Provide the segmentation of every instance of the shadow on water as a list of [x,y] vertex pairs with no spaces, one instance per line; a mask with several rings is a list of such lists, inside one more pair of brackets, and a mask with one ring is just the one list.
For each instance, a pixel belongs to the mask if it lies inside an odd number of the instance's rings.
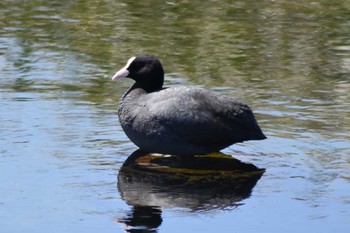
[[122,198],[125,202],[133,207],[127,216],[117,219],[119,223],[125,224],[126,228],[128,232],[155,232],[162,222],[161,213],[161,208],[183,208],[192,211],[208,211],[218,209],[234,208],[241,205],[241,201],[247,198],[251,195],[252,190],[265,171],[251,164],[244,163],[225,154],[221,153],[217,153],[201,156],[196,156],[190,159],[182,159],[172,156],[167,156],[155,154],[149,154],[140,150],[137,150],[129,156],[121,168],[118,177],[118,188]]

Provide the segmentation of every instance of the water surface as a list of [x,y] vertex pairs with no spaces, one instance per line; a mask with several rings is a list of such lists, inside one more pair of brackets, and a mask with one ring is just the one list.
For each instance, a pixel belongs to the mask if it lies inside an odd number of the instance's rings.
[[[348,1],[165,1],[109,1],[105,0],[87,1],[19,1],[5,0],[0,3],[0,191],[0,223],[2,232],[122,232],[126,229],[133,230],[128,224],[132,216],[152,216],[156,224],[139,223],[150,232],[212,232],[216,231],[263,232],[348,232],[350,228],[350,45],[350,5]],[[118,173],[124,162],[137,149],[124,134],[116,117],[118,100],[132,82],[127,80],[116,82],[109,80],[113,73],[124,65],[128,58],[137,54],[154,54],[160,58],[165,68],[167,86],[182,85],[202,86],[238,98],[252,107],[268,140],[247,142],[229,147],[222,152],[266,170],[248,197],[220,206],[212,205],[196,210],[182,206],[132,206],[123,199],[118,188]],[[162,200],[167,203],[175,197],[164,195]]]

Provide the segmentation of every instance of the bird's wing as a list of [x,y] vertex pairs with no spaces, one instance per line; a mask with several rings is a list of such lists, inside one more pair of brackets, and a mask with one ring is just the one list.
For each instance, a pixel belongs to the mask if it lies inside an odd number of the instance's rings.
[[227,96],[221,96],[213,92],[199,88],[171,88],[148,95],[145,107],[149,116],[151,116],[153,121],[156,121],[169,132],[169,131],[191,143],[199,145],[229,143],[240,142],[249,139],[249,133],[250,129],[254,123],[258,127],[254,117],[249,107]]

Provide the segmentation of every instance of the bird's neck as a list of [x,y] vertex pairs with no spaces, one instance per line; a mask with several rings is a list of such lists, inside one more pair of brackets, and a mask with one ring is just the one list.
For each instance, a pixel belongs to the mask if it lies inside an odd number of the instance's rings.
[[152,81],[150,81],[147,79],[142,79],[146,81],[137,81],[132,87],[132,89],[140,88],[144,90],[148,93],[154,92],[159,90],[163,88],[162,87],[164,82],[164,77],[162,76],[157,77],[159,78],[153,78]]
[[[123,96],[122,99],[125,99],[127,96],[132,98],[137,97],[141,96],[139,95],[155,92],[161,90],[163,86],[164,80],[164,74],[160,74],[162,75],[158,75],[158,77],[154,77],[151,82],[146,78],[142,79],[142,78],[134,83]],[[140,81],[140,80],[144,80],[145,81]]]
[[144,89],[139,87],[137,84],[138,83],[134,83],[124,94],[121,99],[124,100],[127,98],[130,99],[136,98],[143,94],[147,94],[147,93]]

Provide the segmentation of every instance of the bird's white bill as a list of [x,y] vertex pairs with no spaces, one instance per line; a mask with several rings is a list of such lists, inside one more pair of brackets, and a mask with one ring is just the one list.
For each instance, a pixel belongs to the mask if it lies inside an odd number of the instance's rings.
[[129,74],[129,72],[126,68],[122,68],[122,69],[115,73],[113,77],[112,76],[112,80],[115,80],[125,77]]
[[120,70],[117,72],[115,74],[112,78],[112,80],[115,80],[128,76],[129,72],[127,69],[128,69],[130,65],[134,60],[137,57],[131,57],[128,61],[126,65]]

